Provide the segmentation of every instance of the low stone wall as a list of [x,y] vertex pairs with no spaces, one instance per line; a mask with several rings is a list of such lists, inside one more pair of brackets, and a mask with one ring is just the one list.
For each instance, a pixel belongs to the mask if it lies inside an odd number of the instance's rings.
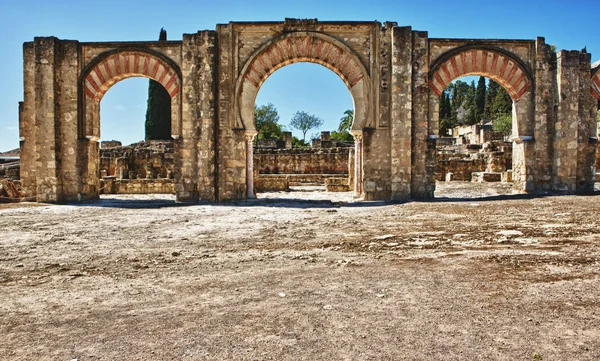
[[470,181],[472,173],[477,172],[482,172],[486,169],[487,163],[484,159],[468,159],[452,158],[438,161],[436,169],[436,180],[443,181]]
[[153,193],[166,194],[175,194],[174,185],[174,179],[120,179],[107,178],[108,177],[100,180],[101,194],[149,194]]
[[285,191],[289,191],[289,178],[285,175],[263,175],[256,178],[254,183],[255,187],[255,192]]
[[348,174],[349,148],[323,148],[319,149],[301,148],[296,148],[292,149],[254,149],[254,168],[258,170],[259,174]]
[[452,180],[461,181],[472,181],[472,173],[481,172],[485,172],[500,173],[512,168],[512,145],[507,142],[494,142],[481,145],[460,145],[440,147],[438,150],[436,171],[435,176],[438,181],[448,181]]
[[326,191],[331,192],[346,192],[351,191],[351,190],[348,177],[332,177],[326,179]]
[[326,185],[329,178],[340,178],[341,175],[348,183],[348,174],[299,174],[255,174],[255,192],[278,191],[288,191],[290,186],[312,185]]
[[7,163],[1,163],[0,161],[0,177],[5,177],[10,179],[14,181],[15,180],[19,180],[20,178],[20,164],[19,160],[18,160]]
[[119,146],[104,148],[100,148],[100,172],[99,177],[108,176],[114,176],[118,178],[128,179],[165,178],[173,178],[174,162],[174,154],[173,141],[147,141],[133,144],[126,146]]
[[501,182],[502,178],[502,173],[500,172],[473,172],[471,181],[474,182]]

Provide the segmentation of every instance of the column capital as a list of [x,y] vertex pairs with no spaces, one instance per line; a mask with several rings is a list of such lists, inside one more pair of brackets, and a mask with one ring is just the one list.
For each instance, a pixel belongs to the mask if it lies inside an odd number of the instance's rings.
[[248,141],[252,142],[257,134],[259,133],[257,132],[245,132],[244,136],[245,136],[246,141]]

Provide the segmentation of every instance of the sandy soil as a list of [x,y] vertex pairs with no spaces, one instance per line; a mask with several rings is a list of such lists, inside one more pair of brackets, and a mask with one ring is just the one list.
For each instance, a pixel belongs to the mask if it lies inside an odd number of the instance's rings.
[[455,183],[441,186],[435,201],[397,204],[353,202],[352,195],[304,191],[264,194],[257,200],[220,204],[178,205],[168,196],[112,196],[95,203],[51,206],[0,205],[0,360],[484,360],[600,360],[600,193],[586,196],[510,196],[508,187]]

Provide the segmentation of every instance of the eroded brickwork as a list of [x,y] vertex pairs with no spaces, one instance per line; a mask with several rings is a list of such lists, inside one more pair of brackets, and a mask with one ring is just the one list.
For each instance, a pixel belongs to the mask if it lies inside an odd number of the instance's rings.
[[262,149],[254,149],[254,168],[261,174],[341,174],[348,175],[349,148],[337,148],[309,149],[298,148],[294,149],[276,149],[272,150]]

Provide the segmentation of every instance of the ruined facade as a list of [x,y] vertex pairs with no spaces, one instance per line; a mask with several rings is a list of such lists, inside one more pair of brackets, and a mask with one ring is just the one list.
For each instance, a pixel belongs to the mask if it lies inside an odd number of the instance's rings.
[[355,119],[351,131],[355,138],[354,191],[368,200],[397,200],[432,197],[435,186],[436,142],[438,135],[439,94],[452,80],[465,75],[482,75],[493,79],[506,88],[513,100],[513,177],[518,189],[526,193],[552,190],[573,192],[593,190],[596,143],[595,116],[600,90],[599,66],[591,67],[591,54],[575,51],[552,51],[542,37],[535,40],[467,40],[429,38],[427,33],[388,22],[328,22],[288,19],[283,22],[235,22],[217,25],[216,30],[183,35],[182,41],[86,43],[45,36],[24,44],[24,103],[20,109],[21,173],[23,191],[26,196],[37,195],[38,201],[57,202],[98,198],[100,186],[98,176],[99,102],[110,87],[124,78],[140,76],[157,80],[171,94],[175,189],[178,201],[215,201],[253,197],[252,141],[256,134],[253,111],[256,94],[267,77],[281,67],[297,62],[314,62],[331,69],[345,82],[354,100]]

